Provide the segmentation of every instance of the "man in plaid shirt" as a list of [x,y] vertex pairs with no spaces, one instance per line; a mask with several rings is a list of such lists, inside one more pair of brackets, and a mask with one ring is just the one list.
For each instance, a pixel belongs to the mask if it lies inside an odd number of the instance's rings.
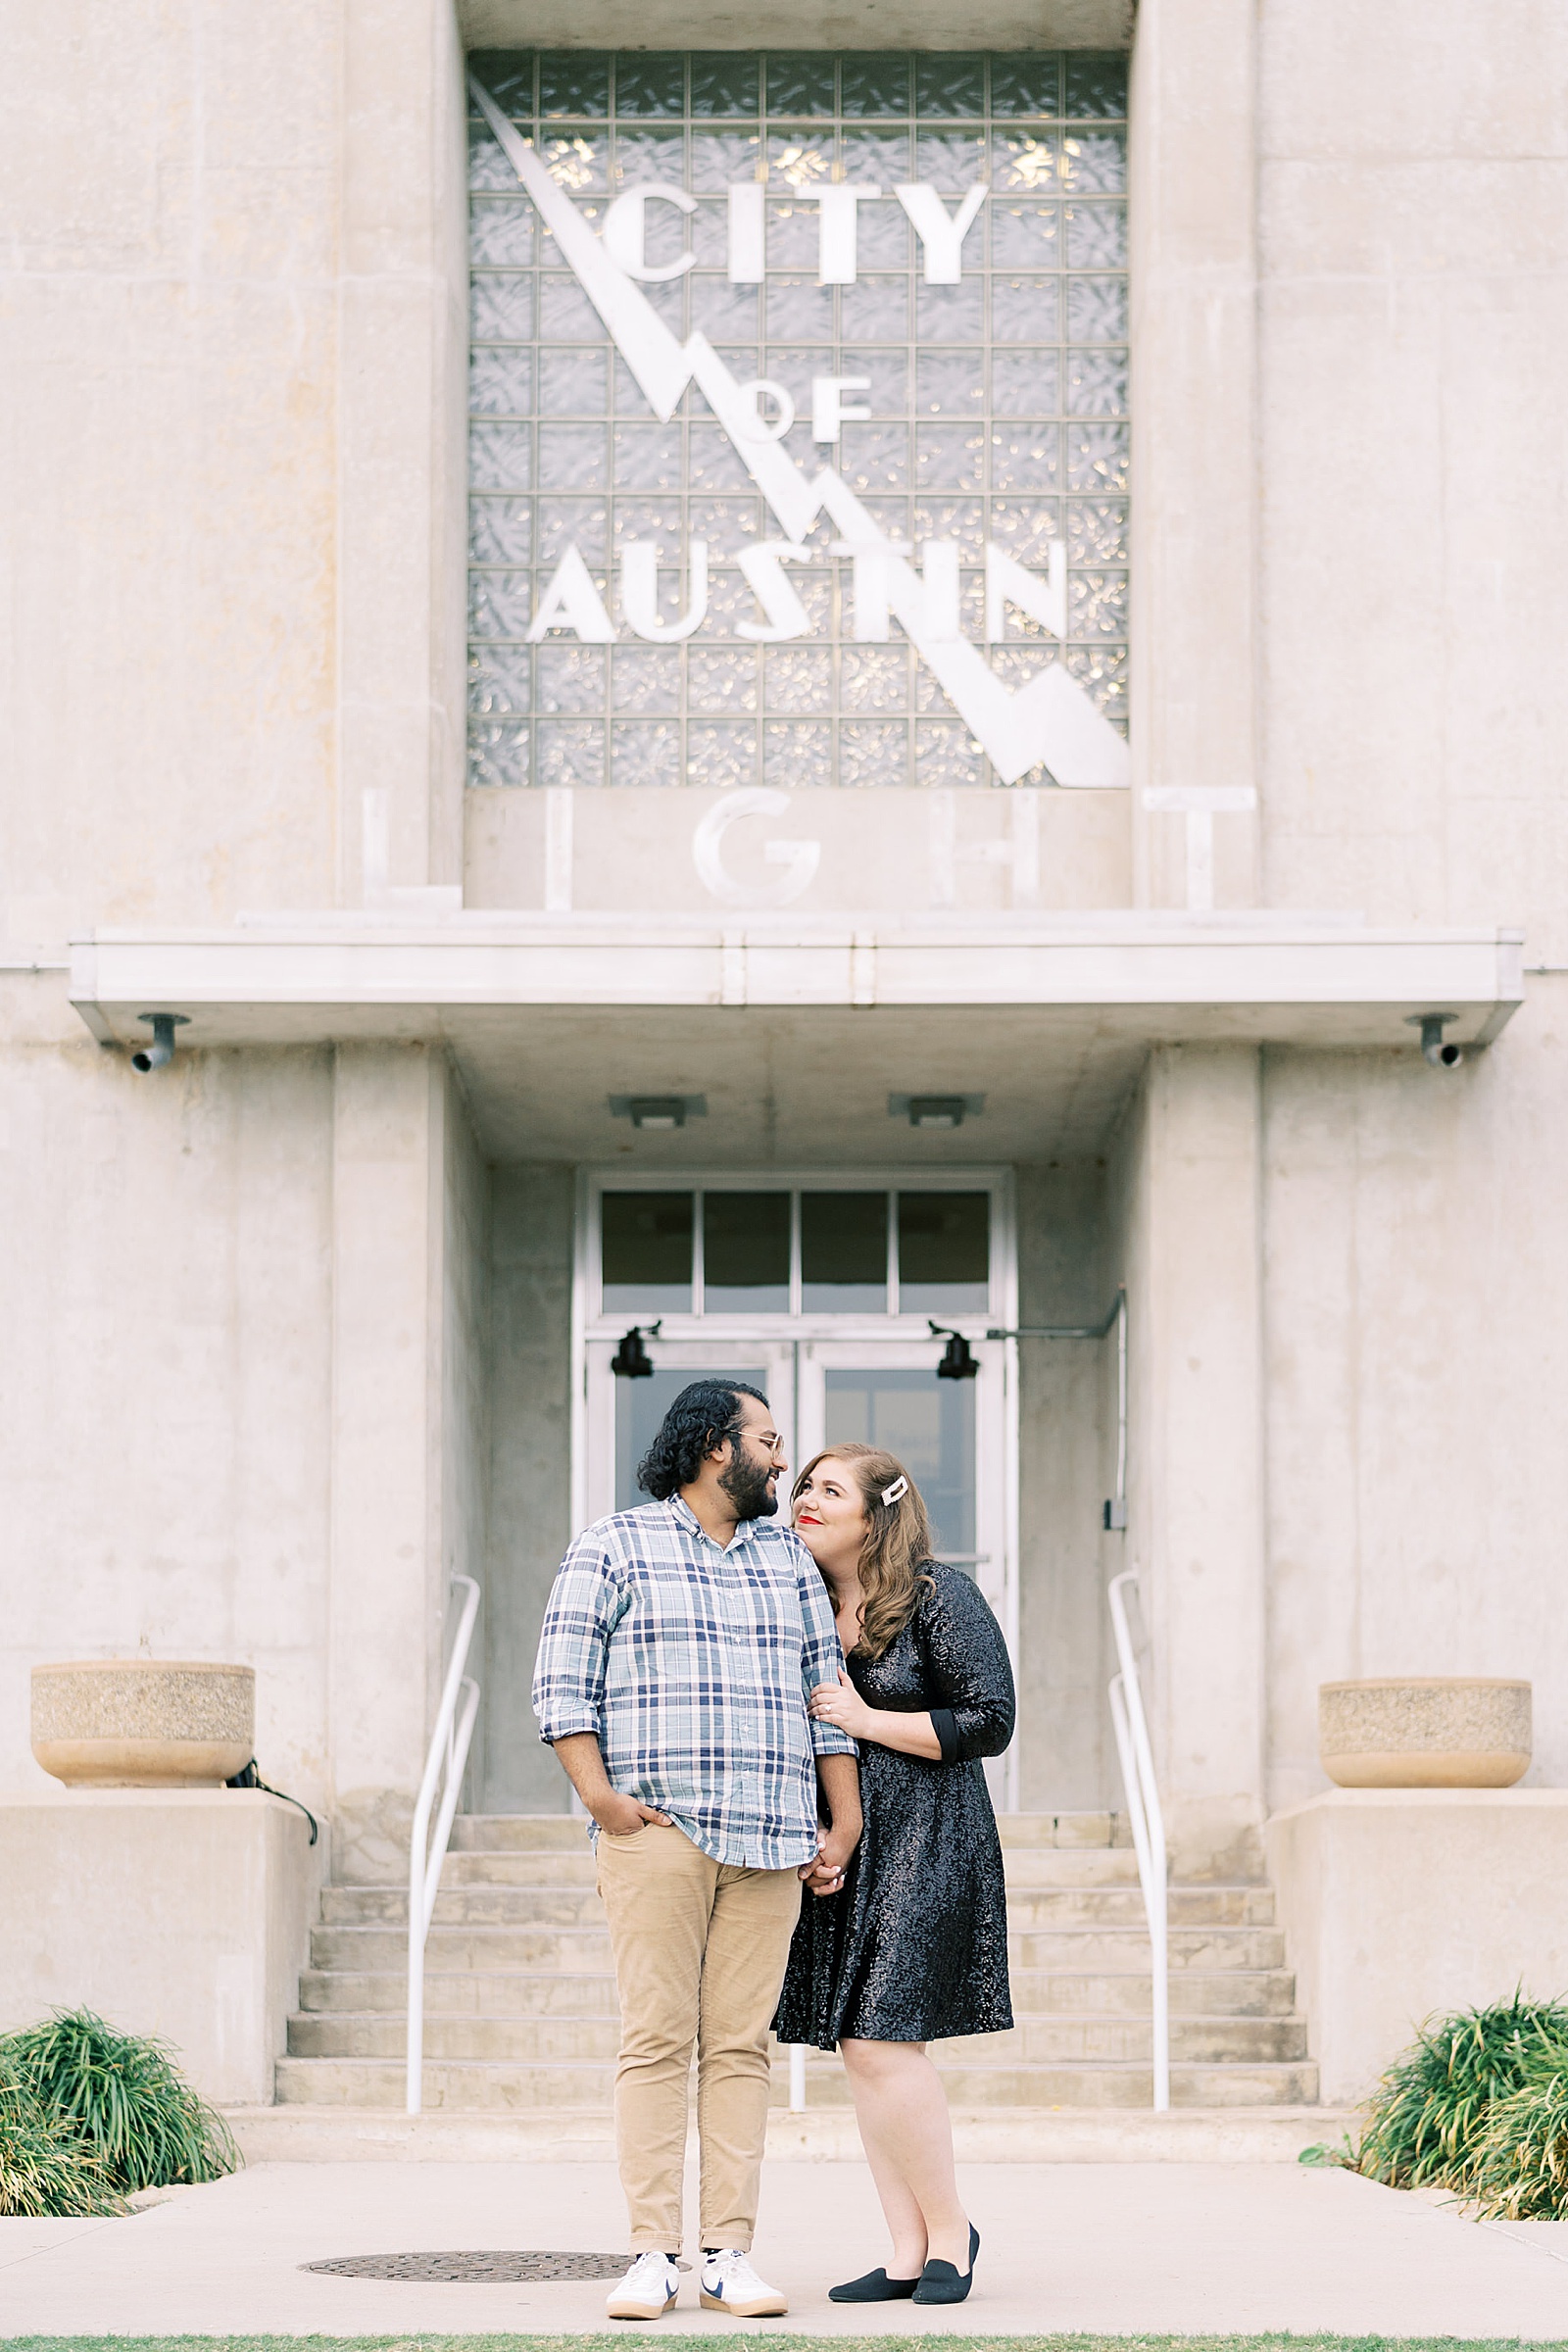
[[769,2087],[768,2036],[805,1883],[818,1895],[837,1892],[861,1828],[855,1742],[807,1712],[811,1689],[838,1681],[842,1658],[831,1600],[816,1565],[792,1530],[771,1523],[786,1462],[765,1397],[743,1384],[703,1379],[676,1397],[638,1475],[653,1503],[598,1521],[566,1552],[545,1614],[532,1693],[542,1740],[553,1745],[588,1812],[615,1962],[622,2026],[616,2076],[617,2143],[634,2261],[607,2306],[612,2318],[659,2318],[676,2300],[689,2067],[698,2045],[704,2304],[738,2317],[779,2316],[788,2306],[750,2265]]

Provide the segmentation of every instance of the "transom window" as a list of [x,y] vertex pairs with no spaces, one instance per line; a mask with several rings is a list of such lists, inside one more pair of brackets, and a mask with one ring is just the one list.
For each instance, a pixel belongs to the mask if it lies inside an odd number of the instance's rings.
[[[1082,52],[986,56],[669,55],[503,52],[469,60],[507,130],[474,106],[471,126],[470,782],[477,785],[954,785],[1105,781],[1126,726],[1128,478],[1124,56]],[[1056,666],[1088,700],[1048,691],[1022,715],[1017,698]],[[613,325],[589,281],[612,264]],[[1089,735],[1099,770],[1067,774]]]
[[697,1187],[662,1191],[606,1189],[599,1197],[600,1312],[606,1316],[937,1316],[987,1312],[991,1303],[992,1196],[988,1190],[923,1190],[910,1187],[818,1190],[805,1184],[772,1190]]

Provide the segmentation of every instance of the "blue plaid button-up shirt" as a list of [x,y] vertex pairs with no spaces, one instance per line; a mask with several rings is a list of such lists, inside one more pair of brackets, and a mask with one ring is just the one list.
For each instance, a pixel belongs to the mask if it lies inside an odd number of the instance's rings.
[[808,1863],[818,1850],[814,1756],[857,1752],[853,1740],[808,1716],[808,1696],[818,1683],[836,1683],[842,1660],[832,1605],[818,1569],[794,1531],[767,1519],[743,1523],[726,1550],[709,1537],[679,1496],[600,1520],[574,1542],[561,1565],[544,1617],[532,1698],[544,1742],[586,1732],[598,1735],[612,1786],[666,1813],[694,1843],[722,1863],[776,1869]]

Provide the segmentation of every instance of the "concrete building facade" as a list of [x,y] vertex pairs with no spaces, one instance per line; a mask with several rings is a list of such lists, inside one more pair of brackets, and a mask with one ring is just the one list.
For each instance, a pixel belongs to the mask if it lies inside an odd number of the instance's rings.
[[[26,1728],[32,1663],[135,1653],[254,1663],[263,1771],[322,1814],[338,1880],[401,1878],[459,1572],[483,1585],[473,1812],[565,1810],[526,1698],[542,1598],[571,1527],[618,1494],[641,1391],[610,1366],[635,1325],[661,1377],[707,1364],[765,1369],[799,1446],[862,1427],[901,1434],[1013,1641],[1023,1711],[1005,1802],[1038,1813],[1118,1805],[1104,1584],[1140,1568],[1156,1754],[1177,1873],[1215,1880],[1260,1868],[1265,1820],[1317,1794],[1316,1685],[1370,1673],[1530,1675],[1537,1790],[1568,1786],[1568,1637],[1552,1593],[1568,1476],[1565,1008],[1568,916],[1565,742],[1568,24],[1541,0],[1351,10],[1337,1],[1047,0],[694,12],[677,0],[183,3],[12,14],[5,143],[6,779],[0,869],[7,1504],[0,1785],[41,1798]],[[964,1337],[978,1376],[939,1385],[936,1323]],[[153,1012],[179,1015],[170,1065],[136,1072]],[[1438,1015],[1456,1066],[1422,1057],[1420,1018]]]

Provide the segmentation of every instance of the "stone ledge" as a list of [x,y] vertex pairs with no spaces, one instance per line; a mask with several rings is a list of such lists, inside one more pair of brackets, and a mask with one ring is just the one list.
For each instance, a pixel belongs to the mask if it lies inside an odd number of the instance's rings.
[[[1162,2116],[1122,2111],[1054,2109],[954,2114],[956,2152],[965,2162],[1099,2162],[1296,2163],[1302,2149],[1319,2141],[1337,2141],[1352,2120],[1347,2110],[1272,2107],[1259,2109],[1181,2110]],[[227,2117],[248,2162],[601,2162],[614,2159],[613,2126],[607,2110],[554,2111],[536,2116],[431,2113],[414,2118],[380,2110],[276,2107],[231,2107]],[[773,2161],[817,2162],[859,2160],[861,2152],[853,2115],[845,2110],[793,2114],[775,2110],[769,2116],[766,2154]]]
[[1333,1788],[1270,1818],[1264,1834],[1282,1929],[1326,2100],[1360,2101],[1428,2017],[1449,2009],[1508,2000],[1517,1985],[1538,1998],[1568,1993],[1568,1788],[1515,1787],[1506,1788]]

